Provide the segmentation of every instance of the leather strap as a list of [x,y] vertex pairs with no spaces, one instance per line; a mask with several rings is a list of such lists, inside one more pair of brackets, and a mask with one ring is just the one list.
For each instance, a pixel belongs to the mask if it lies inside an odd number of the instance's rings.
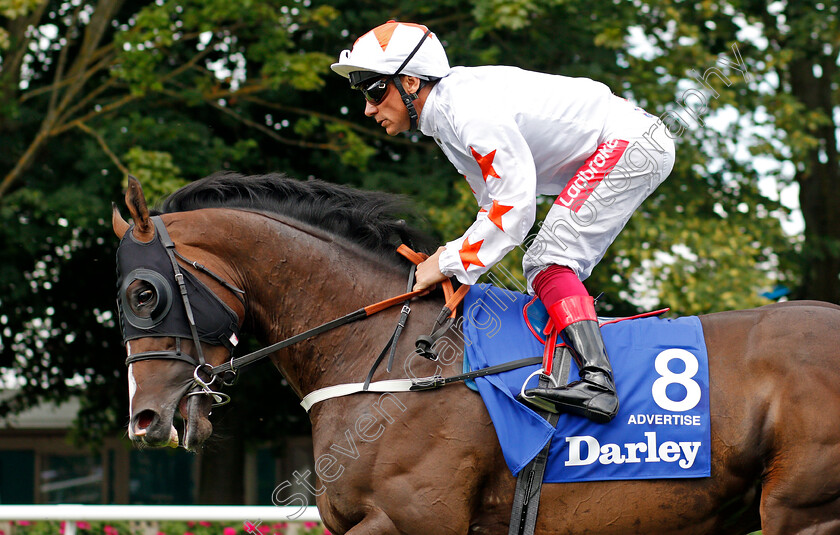
[[[411,312],[410,301],[406,300],[403,304],[402,310],[396,326],[389,340],[383,348],[369,371],[365,381],[363,390],[367,390],[376,371],[387,353],[389,355],[387,371],[391,372],[396,353],[396,349],[403,329]],[[407,291],[410,291],[414,284],[415,272],[413,266],[409,273],[407,285]]]
[[542,363],[542,357],[520,359],[504,364],[494,366],[449,377],[433,376],[416,379],[400,379],[372,382],[365,389],[365,383],[351,383],[331,386],[316,390],[305,396],[301,402],[301,406],[308,412],[313,405],[325,400],[349,395],[365,391],[370,392],[398,392],[431,390],[454,383],[532,365]]
[[341,397],[361,392],[399,392],[410,391],[418,380],[406,379],[396,379],[373,382],[367,385],[364,383],[353,383],[337,385],[324,388],[314,391],[303,398],[300,404],[307,412],[316,403],[337,397]]
[[[518,474],[509,527],[509,535],[534,535],[543,479],[551,443],[550,438],[539,454]],[[567,384],[571,360],[571,355],[567,346],[557,346],[557,352],[554,359],[559,359],[551,376],[560,384]],[[559,420],[559,414],[537,410],[538,414],[550,423],[554,428]],[[540,378],[539,387],[545,387],[549,386],[549,380],[544,376]]]
[[[411,310],[410,305],[410,301],[406,300],[403,305],[399,319],[392,338],[392,342],[386,369],[389,374],[392,370],[397,348],[398,342],[402,332],[407,322]],[[415,276],[415,268],[410,271],[406,290],[410,291],[414,284]]]

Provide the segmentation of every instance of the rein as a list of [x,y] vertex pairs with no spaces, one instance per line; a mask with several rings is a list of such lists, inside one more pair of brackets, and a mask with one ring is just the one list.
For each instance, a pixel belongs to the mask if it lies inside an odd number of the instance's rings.
[[248,354],[232,359],[228,362],[211,368],[208,372],[214,377],[230,371],[235,374],[240,368],[258,361],[276,351],[336,328],[366,318],[403,302],[423,293],[427,290],[419,290],[405,293],[359,309],[344,316],[330,321],[308,330]]
[[[364,319],[402,303],[403,307],[396,330],[376,361],[370,372],[365,384],[370,384],[370,379],[389,348],[395,350],[397,341],[410,311],[408,303],[411,299],[429,291],[425,290],[410,291],[364,307],[338,318],[245,355],[232,359],[228,362],[211,368],[207,372],[213,377],[230,372],[236,374],[240,368],[258,361],[279,350],[336,328]],[[447,280],[443,284],[446,301],[439,316],[454,318],[457,306],[466,294],[470,286],[463,285],[457,291],[453,291],[451,281]],[[405,245],[400,245],[397,251],[415,264],[422,262],[427,256],[413,251]],[[409,272],[407,288],[413,287],[414,267]],[[393,350],[387,367],[390,372],[393,361]]]
[[[370,370],[364,383],[337,385],[314,391],[305,397],[301,404],[308,411],[313,404],[323,400],[365,391],[386,392],[428,390],[456,382],[530,365],[539,362],[542,358],[526,359],[446,378],[435,376],[423,378],[390,380],[371,383],[371,379],[390,348],[387,370],[391,370],[398,340],[410,313],[409,301],[413,298],[427,293],[428,289],[412,291],[415,269],[411,268],[405,293],[375,303],[240,357],[233,357],[226,363],[214,367],[206,362],[201,347],[201,341],[189,298],[189,294],[178,259],[209,276],[231,292],[244,305],[244,291],[231,284],[205,266],[178,253],[160,216],[151,217],[174,273],[174,278],[181,296],[191,337],[196,351],[196,358],[181,351],[181,337],[175,336],[176,350],[149,351],[128,355],[126,366],[136,361],[159,359],[178,360],[196,365],[193,375],[194,388],[186,396],[207,395],[213,397],[213,406],[224,405],[230,401],[230,395],[210,389],[218,377],[223,385],[232,384],[241,368],[254,363],[279,350],[337,328],[369,317],[399,304],[403,306],[396,328]],[[462,284],[456,292],[448,278],[442,284],[446,301],[436,320],[431,335],[420,335],[416,342],[416,352],[431,360],[438,359],[431,346],[453,325],[457,309],[470,287]],[[427,255],[415,252],[405,245],[400,245],[396,250],[416,265],[426,259]],[[239,340],[234,334],[224,343],[232,353]],[[204,283],[196,281],[209,290]]]

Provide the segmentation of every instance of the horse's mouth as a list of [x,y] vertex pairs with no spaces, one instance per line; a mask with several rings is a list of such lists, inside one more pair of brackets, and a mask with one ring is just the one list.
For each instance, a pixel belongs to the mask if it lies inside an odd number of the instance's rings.
[[[147,408],[139,411],[133,418],[129,430],[129,436],[138,446],[155,448],[170,447],[175,448],[182,447],[190,451],[196,451],[212,433],[213,429],[209,419],[211,408],[211,398],[206,395],[195,395],[191,396],[184,394],[173,411],[171,404],[168,411],[163,407]],[[180,435],[176,427],[175,412],[180,414],[183,424],[183,431]]]
[[[213,428],[209,418],[211,406],[211,401],[209,397],[205,395],[199,395],[189,396],[185,395],[180,401],[178,407],[179,412],[183,419],[184,423],[183,442],[182,446],[189,451],[194,451],[204,443],[204,442],[212,433]],[[178,435],[173,426],[173,431],[175,431],[175,443],[173,447],[178,447]]]

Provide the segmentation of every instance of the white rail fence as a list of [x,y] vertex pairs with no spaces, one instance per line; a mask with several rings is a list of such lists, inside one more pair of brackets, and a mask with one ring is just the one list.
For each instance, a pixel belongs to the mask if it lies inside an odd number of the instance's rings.
[[117,521],[138,522],[161,521],[194,521],[223,522],[228,521],[253,524],[273,522],[299,523],[310,522],[320,522],[320,516],[316,507],[262,506],[205,506],[161,505],[98,505],[59,504],[55,505],[0,505],[0,522],[17,521],[66,521],[64,535],[77,535],[76,521]]

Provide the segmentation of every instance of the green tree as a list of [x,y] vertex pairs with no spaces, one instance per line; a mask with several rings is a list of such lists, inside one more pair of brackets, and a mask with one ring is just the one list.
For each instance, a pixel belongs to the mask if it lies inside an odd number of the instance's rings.
[[[708,182],[708,190],[686,189],[707,204],[702,216],[714,220],[710,207],[738,234],[754,236],[756,245],[745,249],[760,268],[770,265],[781,282],[793,288],[795,297],[840,302],[840,253],[836,205],[839,193],[833,185],[838,179],[837,110],[838,103],[838,4],[814,1],[798,2],[696,2],[651,1],[640,4],[636,23],[650,44],[652,59],[627,57],[629,68],[654,74],[646,83],[633,82],[632,91],[647,98],[669,90],[688,130],[701,130],[691,111],[702,121],[712,112],[702,113],[703,102],[686,92],[693,88],[702,88],[710,111],[737,112],[737,121],[730,122],[722,136],[705,127],[700,136],[691,132],[680,146],[679,165],[687,151],[699,150],[700,159],[690,158],[692,167],[679,175]],[[755,226],[756,220],[785,217],[777,203],[768,201],[757,186],[760,178],[776,180],[780,187],[795,183],[799,188],[799,202],[805,222],[804,234],[786,242],[772,226]],[[726,75],[723,79],[707,70],[716,66]]]
[[[143,178],[152,202],[187,181],[224,167],[246,168],[258,165],[260,146],[254,135],[265,137],[254,120],[230,111],[231,96],[305,92],[320,88],[330,57],[321,52],[300,49],[304,35],[328,23],[334,12],[327,6],[308,9],[296,2],[255,2],[248,5],[225,2],[132,2],[128,1],[22,2],[0,2],[0,137],[4,149],[0,155],[0,251],[0,367],[14,371],[20,395],[0,406],[0,414],[17,411],[45,400],[60,400],[76,393],[83,400],[76,437],[96,448],[101,437],[124,427],[127,408],[125,369],[113,305],[115,240],[108,221],[109,203],[120,199],[124,175],[131,172]],[[310,142],[298,139],[289,141],[263,125],[271,140],[296,151]],[[279,426],[302,419],[278,417]],[[331,150],[345,150],[337,142]]]

